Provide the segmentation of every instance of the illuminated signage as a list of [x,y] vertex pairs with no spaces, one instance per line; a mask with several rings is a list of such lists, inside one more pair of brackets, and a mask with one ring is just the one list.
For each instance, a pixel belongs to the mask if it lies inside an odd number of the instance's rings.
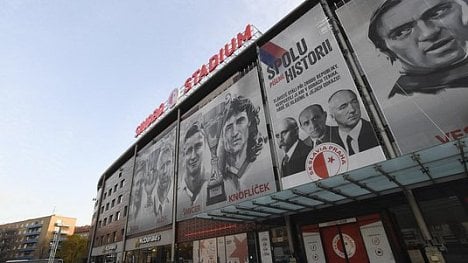
[[138,243],[140,244],[144,244],[153,242],[157,242],[161,240],[161,235],[159,234],[155,235],[152,235],[143,237],[138,239]]
[[186,96],[189,91],[194,90],[200,86],[203,80],[206,80],[209,74],[214,72],[216,69],[220,69],[223,62],[227,62],[227,59],[233,56],[236,51],[246,46],[249,40],[251,40],[253,35],[252,32],[254,28],[252,25],[248,24],[243,33],[238,33],[236,37],[234,37],[219,50],[219,52],[210,57],[207,64],[202,65],[190,76],[186,80],[182,88],[178,89],[177,88],[172,91],[167,101],[163,102],[143,121],[137,126],[135,137],[140,135],[149,127],[172,109],[176,104],[180,102],[182,97]]

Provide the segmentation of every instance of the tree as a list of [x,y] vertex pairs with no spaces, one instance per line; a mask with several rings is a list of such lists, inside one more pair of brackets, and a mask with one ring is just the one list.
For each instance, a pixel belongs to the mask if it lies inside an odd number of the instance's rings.
[[80,263],[84,261],[87,255],[87,238],[77,235],[71,235],[73,236],[68,236],[67,240],[63,241],[60,245],[55,258],[61,258],[64,262],[69,263]]

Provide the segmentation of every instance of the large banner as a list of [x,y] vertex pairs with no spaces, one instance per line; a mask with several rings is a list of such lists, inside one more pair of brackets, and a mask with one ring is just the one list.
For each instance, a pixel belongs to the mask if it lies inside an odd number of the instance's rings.
[[175,125],[166,130],[162,135],[154,140],[137,153],[135,172],[132,185],[128,223],[128,234],[138,233],[162,226],[168,225],[172,222],[173,190],[175,151],[174,153],[175,143]]
[[217,256],[217,239],[215,238],[212,238],[208,239],[200,240],[199,244],[200,246],[199,250],[200,256],[200,261],[198,262],[205,263],[218,263]]
[[468,131],[468,0],[352,0],[340,8],[336,12],[354,49],[386,118],[401,152],[406,153],[466,136]]
[[248,247],[247,234],[245,233],[241,233],[243,234],[238,234],[225,237],[226,249],[226,259],[228,263],[232,262],[233,263],[245,263],[249,262],[248,256]]
[[179,168],[177,202],[177,220],[187,219],[207,209],[215,208],[235,203],[276,191],[269,144],[257,70],[254,68],[229,88],[201,107],[188,117],[181,121],[181,129],[179,141]]
[[328,177],[380,161],[385,158],[358,92],[327,19],[321,6],[317,5],[278,35],[260,48],[260,59],[262,63],[262,72],[275,134],[279,165],[281,169],[283,188],[288,188]]

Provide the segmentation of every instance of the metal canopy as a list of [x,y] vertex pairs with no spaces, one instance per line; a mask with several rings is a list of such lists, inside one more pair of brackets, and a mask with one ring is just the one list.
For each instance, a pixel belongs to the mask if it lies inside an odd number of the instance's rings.
[[372,165],[318,181],[312,182],[243,202],[199,214],[198,218],[235,221],[260,221],[286,215],[291,215],[306,211],[310,211],[354,201],[367,199],[387,194],[437,183],[450,181],[468,176],[467,164],[468,138],[464,138],[459,140],[450,142]]

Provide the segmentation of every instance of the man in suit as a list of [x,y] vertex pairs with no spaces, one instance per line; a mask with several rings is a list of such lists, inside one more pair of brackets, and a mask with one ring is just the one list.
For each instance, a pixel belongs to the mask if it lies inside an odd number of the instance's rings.
[[359,102],[355,93],[351,90],[338,90],[330,96],[328,101],[332,118],[337,122],[338,127],[332,127],[331,132],[332,142],[336,143],[345,148],[349,155],[350,156],[356,153],[364,151],[379,145],[378,142],[370,122],[361,118],[361,114]]
[[313,104],[305,108],[300,114],[298,120],[299,120],[300,128],[309,136],[304,139],[304,143],[309,147],[313,148],[322,143],[326,142],[330,142],[331,138],[330,133],[331,127],[326,125],[327,112],[324,111],[321,105],[317,104]]
[[286,153],[281,163],[282,176],[284,177],[295,174],[301,172],[305,170],[305,164],[307,156],[312,149],[311,147],[306,145],[303,141],[299,139],[299,128],[297,123],[295,119],[291,117],[287,117],[280,122],[279,129],[280,132],[275,135],[279,141],[278,143],[280,148]]

